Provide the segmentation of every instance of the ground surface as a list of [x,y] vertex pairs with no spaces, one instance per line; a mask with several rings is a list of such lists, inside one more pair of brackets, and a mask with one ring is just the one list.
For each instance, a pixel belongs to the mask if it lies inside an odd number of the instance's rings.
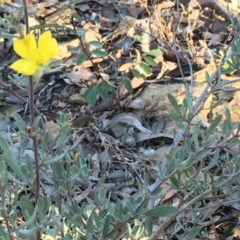
[[[101,177],[103,173],[108,172],[109,180],[116,192],[131,194],[137,192],[136,179],[146,168],[150,171],[157,161],[161,161],[179,129],[169,117],[167,109],[171,107],[167,98],[168,93],[174,94],[180,105],[185,97],[185,81],[193,86],[193,101],[198,98],[206,83],[205,72],[210,74],[214,72],[220,59],[219,50],[227,48],[233,39],[235,35],[230,25],[230,16],[239,12],[239,6],[233,1],[227,8],[227,3],[223,1],[197,1],[199,6],[194,5],[194,1],[179,1],[180,5],[173,1],[163,1],[157,4],[123,0],[109,4],[103,1],[73,1],[69,4],[55,1],[29,2],[29,20],[31,29],[36,31],[50,29],[58,41],[60,50],[56,60],[63,60],[60,65],[46,73],[38,84],[35,94],[36,100],[35,104],[39,113],[45,116],[54,138],[58,133],[56,119],[63,113],[67,113],[71,116],[74,128],[82,128],[86,136],[82,144],[84,156],[91,155],[95,162],[92,175],[97,179]],[[11,116],[17,112],[27,121],[29,113],[28,104],[28,92],[18,88],[8,77],[15,73],[7,67],[18,57],[13,54],[11,41],[6,41],[1,44],[0,69],[0,87],[3,92],[0,104],[1,113]],[[230,76],[222,75],[223,82],[235,81],[226,86],[235,89],[229,98],[225,88],[217,91],[209,97],[205,107],[195,119],[209,124],[215,116],[229,108],[232,115],[233,122],[238,123],[240,116],[240,104],[238,91],[239,85],[237,72]],[[220,203],[218,208],[211,209],[213,219],[205,224],[200,239],[225,239],[232,236],[239,239],[238,222],[240,208],[238,204],[225,206]],[[114,93],[109,93],[106,100],[97,97],[95,107],[90,106],[84,96],[87,88],[93,83],[100,83],[107,80],[112,87]],[[22,1],[7,1],[5,5],[0,5],[0,14],[16,13]],[[164,202],[172,202],[179,198],[176,192],[168,192],[168,185],[162,187],[167,193]],[[208,110],[220,93],[224,96],[225,102],[213,111]],[[151,56],[154,62],[146,58],[150,56],[148,52],[155,49],[161,50],[162,56]],[[127,91],[124,84],[126,79],[131,82],[133,91],[132,95]],[[127,177],[119,162],[125,163],[130,166]],[[146,76],[146,80],[133,74],[132,69],[137,70]],[[150,66],[150,71],[141,67],[141,63]],[[87,54],[85,61],[81,61],[80,54]],[[22,78],[22,85],[27,87],[27,79]],[[102,43],[102,46],[94,46],[93,41]],[[82,38],[78,38],[72,31],[77,31]],[[102,141],[103,134],[105,138],[104,148]],[[211,199],[206,202],[207,206],[211,203]],[[111,168],[107,165],[110,158]]]

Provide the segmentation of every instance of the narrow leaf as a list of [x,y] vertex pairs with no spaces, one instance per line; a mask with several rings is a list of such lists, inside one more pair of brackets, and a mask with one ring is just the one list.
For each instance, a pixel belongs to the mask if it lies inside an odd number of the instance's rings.
[[153,221],[152,217],[147,217],[146,221],[145,222],[145,226],[149,237],[150,236],[152,235],[153,227]]
[[16,112],[13,116],[14,120],[15,118],[15,123],[19,129],[21,131],[25,131],[27,127],[26,123],[24,122],[21,116],[17,113]]
[[65,155],[68,150],[68,148],[65,152],[59,155],[58,155],[52,159],[44,161],[45,166],[47,164],[51,164],[57,162],[58,162],[63,159]]
[[21,168],[16,159],[7,142],[4,138],[0,138],[0,144],[1,148],[3,151],[3,155],[5,160],[8,165],[19,178],[23,181],[27,181],[27,176],[26,176],[22,173]]
[[216,166],[217,163],[219,159],[219,148],[217,148],[214,153],[214,155],[212,159],[212,160],[207,167],[202,169],[203,170],[207,169],[211,169],[212,167]]
[[208,139],[213,132],[221,121],[222,117],[222,115],[218,115],[213,121],[209,127],[206,133],[206,140],[208,140]]
[[173,157],[168,164],[166,170],[165,169],[164,175],[166,176],[172,172],[174,171],[176,164],[175,160]]
[[56,61],[52,61],[49,65],[51,68],[59,66],[63,61],[61,60],[54,60]]
[[8,175],[6,163],[5,161],[0,161],[0,183],[1,187],[2,187],[4,188],[7,183],[8,179]]
[[41,116],[37,116],[34,120],[32,127],[34,129],[38,128],[41,118]]
[[31,157],[27,154],[26,153],[25,160],[26,158],[27,169],[29,173],[29,176],[32,180],[34,177],[34,172],[33,163],[33,159],[31,159]]
[[94,213],[94,209],[93,211],[88,219],[87,224],[87,233],[93,233],[94,231],[94,221],[93,217]]
[[167,205],[163,205],[165,206],[159,206],[146,211],[145,214],[146,216],[150,216],[154,217],[152,216],[161,217],[169,217],[174,216],[178,214],[178,209],[175,207]]
[[169,93],[167,96],[169,101],[174,108],[177,112],[179,114],[180,114],[180,110],[179,106],[175,97]]
[[178,179],[174,176],[173,175],[170,179],[171,182],[177,190],[181,189],[179,187],[179,183]]
[[[18,11],[17,21],[20,22],[22,20],[24,12],[24,6],[21,6]],[[3,0],[3,2],[4,2],[4,1]]]
[[158,49],[152,49],[154,50],[150,50],[148,53],[148,55],[157,56],[162,56],[162,51]]
[[38,207],[34,208],[33,204],[27,197],[23,196],[20,199],[20,205],[22,212],[23,215],[25,220],[25,223],[19,226],[19,228],[23,228],[29,226],[32,228],[36,226],[35,221],[35,217],[37,212],[37,208]]
[[109,231],[110,223],[110,215],[107,215],[105,219],[105,221],[103,227],[103,236],[107,235]]
[[202,228],[203,227],[196,227],[194,228],[186,235],[184,239],[187,240],[191,240],[195,238],[199,233]]

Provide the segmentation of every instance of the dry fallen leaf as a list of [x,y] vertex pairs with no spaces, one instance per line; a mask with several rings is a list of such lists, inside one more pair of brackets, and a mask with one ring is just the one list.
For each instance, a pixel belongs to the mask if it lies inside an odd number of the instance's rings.
[[120,113],[122,114],[116,115],[110,122],[110,126],[108,127],[113,127],[120,123],[120,122],[128,124],[135,127],[136,128],[140,131],[147,133],[152,133],[151,131],[143,127],[141,123],[136,115],[131,113]]

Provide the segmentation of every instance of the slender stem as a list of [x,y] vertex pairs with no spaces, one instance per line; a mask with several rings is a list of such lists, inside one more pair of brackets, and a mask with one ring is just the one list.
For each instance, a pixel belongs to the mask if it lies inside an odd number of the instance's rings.
[[[93,61],[91,56],[86,49],[84,43],[82,39],[82,37],[77,34],[77,36],[79,40],[82,47],[83,52],[86,54],[92,65],[94,69],[97,73],[99,77],[100,77],[103,82],[105,82],[97,66],[97,65],[98,64]],[[71,19],[71,23],[73,27],[75,33],[77,33],[77,31],[75,27],[74,21],[73,20],[73,16]]]
[[27,4],[26,0],[22,0],[22,1],[24,8],[25,19],[26,31],[26,35],[29,34],[29,24],[28,15],[27,8]]
[[[38,147],[37,140],[35,132],[35,129],[32,129],[31,137],[33,141],[34,155],[35,168],[36,180],[35,201],[36,206],[39,198],[40,188],[40,173],[38,155]],[[32,126],[35,118],[34,109],[34,81],[32,76],[29,76],[29,102],[30,112],[31,124]],[[29,34],[29,24],[28,17],[27,4],[26,0],[22,0],[23,6],[24,6],[25,18],[26,30],[26,34]],[[37,232],[37,240],[40,240],[41,238],[41,232],[39,229]],[[37,217],[37,221],[39,222],[39,220]]]
[[[37,205],[39,197],[40,189],[40,169],[38,157],[38,148],[37,139],[35,131],[37,129],[32,129],[31,137],[33,141],[34,156],[35,168],[35,178],[36,176],[35,185],[35,204]],[[29,98],[30,105],[29,103],[30,110],[31,126],[33,123],[35,118],[34,109],[34,84],[32,76],[30,76],[29,79],[29,90],[30,100]],[[37,235],[37,240],[41,240],[41,232],[42,231],[38,230]],[[37,221],[39,222],[39,220],[37,217]]]
[[10,225],[7,217],[6,210],[4,209],[5,207],[5,197],[4,190],[3,186],[0,186],[0,190],[1,194],[0,192],[2,199],[1,198],[2,202],[2,208],[3,206],[2,214],[6,225],[10,240],[13,240],[13,237],[12,237]]
[[[35,194],[35,204],[37,204],[39,198],[40,188],[40,169],[38,157],[38,149],[37,138],[35,133],[35,129],[32,129],[33,133],[32,131],[31,137],[33,141],[34,155],[36,181],[35,182],[36,187]],[[29,79],[29,104],[30,110],[31,126],[33,123],[35,118],[34,109],[34,81],[32,76],[30,76]],[[37,233],[37,239],[40,240],[41,238],[41,233],[40,229]]]
[[34,109],[34,86],[33,77],[31,76],[29,76],[29,102],[30,112],[31,124],[33,124],[35,118]]

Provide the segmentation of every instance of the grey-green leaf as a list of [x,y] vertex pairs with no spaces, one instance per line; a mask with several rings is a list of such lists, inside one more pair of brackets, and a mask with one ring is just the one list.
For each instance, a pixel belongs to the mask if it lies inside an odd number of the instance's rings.
[[213,121],[209,127],[206,133],[206,139],[204,140],[208,140],[208,139],[213,132],[221,121],[222,117],[222,115],[218,115]]
[[145,214],[146,216],[165,217],[169,217],[177,215],[179,211],[178,210],[176,207],[171,206],[167,205],[162,205],[164,206],[159,206],[146,211]]
[[11,149],[10,148],[9,144],[7,142],[4,138],[0,138],[0,144],[1,148],[3,151],[3,155],[5,160],[8,165],[19,178],[23,181],[27,181],[27,176],[26,176],[22,173],[21,168],[16,159]]
[[96,49],[92,51],[92,55],[93,54],[99,57],[103,57],[107,56],[107,53],[104,51],[97,49]]
[[90,41],[89,44],[90,45],[97,47],[102,47],[102,43],[99,41],[97,41],[93,40],[95,41]]
[[153,228],[153,221],[152,217],[147,217],[145,224],[146,229],[149,237],[150,236],[151,236]]
[[144,59],[146,63],[150,66],[157,66],[156,62],[155,61],[152,57],[146,56],[144,56]]
[[[35,210],[33,204],[27,197],[23,196],[20,199],[20,205],[22,212],[22,213],[24,217],[26,226],[30,226],[32,229],[35,225],[36,227],[35,223],[34,218],[35,220],[36,211],[37,207]],[[24,226],[24,225],[20,225],[22,229]]]
[[202,227],[196,227],[194,228],[186,235],[184,239],[187,240],[191,240],[195,238],[199,233]]
[[174,108],[179,115],[180,113],[180,109],[176,99],[173,95],[169,94],[167,96],[169,101],[170,101],[171,104]]
[[76,63],[78,64],[76,65],[80,65],[85,61],[86,61],[88,57],[87,56],[85,53],[81,53],[77,59]]
[[15,120],[15,124],[16,124],[20,131],[25,131],[27,127],[26,123],[24,121],[21,116],[17,113],[16,112],[13,116]]
[[139,66],[143,69],[146,74],[151,74],[152,72],[151,68],[146,64],[146,63],[143,62],[139,63]]
[[45,161],[44,162],[45,166],[47,164],[51,164],[59,161],[63,159],[65,155],[68,150],[65,151],[65,152],[59,155],[58,155],[55,157],[49,160]]
[[108,92],[103,88],[101,87],[103,86],[98,86],[96,89],[97,93],[98,93],[102,100],[106,100],[108,97]]
[[148,53],[148,55],[157,56],[162,56],[162,51],[158,49],[152,49],[154,50],[150,50]]

